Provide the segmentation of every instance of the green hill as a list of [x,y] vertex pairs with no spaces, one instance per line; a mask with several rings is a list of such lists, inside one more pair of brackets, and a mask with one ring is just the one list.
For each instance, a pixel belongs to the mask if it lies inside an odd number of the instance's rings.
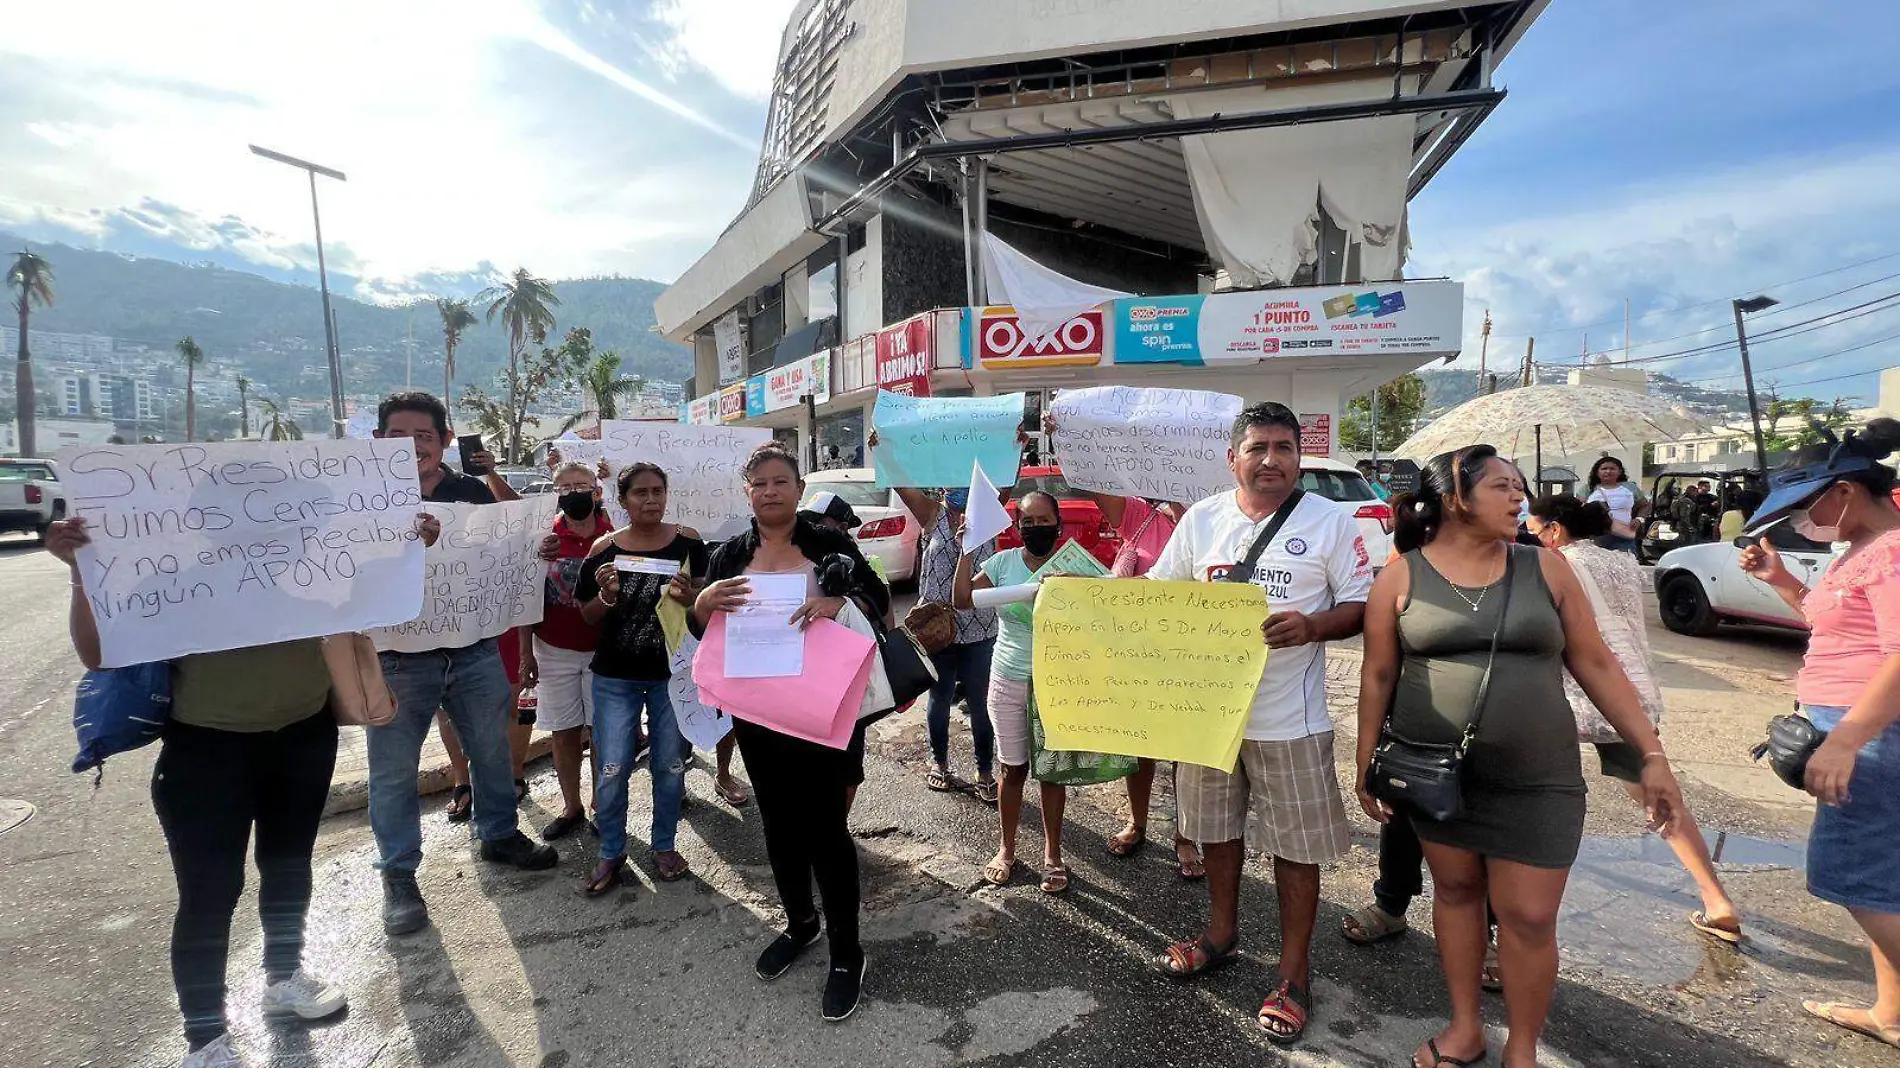
[[[215,365],[240,368],[272,395],[323,395],[328,387],[313,390],[301,369],[324,362],[320,304],[316,290],[210,264],[187,264],[35,242],[32,247],[51,262],[55,275],[57,304],[33,315],[35,330],[105,335],[164,351],[188,333],[196,338]],[[585,326],[592,330],[596,348],[618,351],[628,374],[680,382],[691,375],[690,351],[653,333],[652,302],[665,285],[641,278],[591,278],[556,282],[558,327]],[[439,320],[431,302],[388,308],[332,294],[348,393],[382,392],[405,384],[408,333],[413,328],[414,381],[419,387],[440,385],[442,340]],[[457,353],[457,383],[483,383],[506,358],[503,327],[484,323],[467,332]],[[0,231],[0,249],[20,249],[23,239]]]

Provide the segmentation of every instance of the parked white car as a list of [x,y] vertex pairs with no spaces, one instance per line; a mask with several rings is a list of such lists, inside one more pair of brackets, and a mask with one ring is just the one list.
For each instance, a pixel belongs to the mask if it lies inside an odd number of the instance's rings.
[[1375,568],[1382,568],[1391,551],[1392,511],[1387,503],[1379,499],[1371,485],[1353,465],[1329,458],[1304,456],[1301,460],[1301,487],[1309,493],[1314,493],[1333,501],[1355,518]]
[[[1703,543],[1669,551],[1656,560],[1654,576],[1661,620],[1671,631],[1692,636],[1710,636],[1724,622],[1761,624],[1805,630],[1805,624],[1771,587],[1743,572],[1737,563],[1743,544],[1754,544],[1757,539],[1744,538],[1731,542]],[[1790,574],[1812,588],[1836,556],[1834,548],[1804,539],[1786,523],[1778,523],[1765,534],[1779,551]]]
[[0,458],[0,533],[29,531],[43,538],[52,521],[65,518],[68,513],[68,503],[55,466],[50,460]]
[[809,473],[806,478],[806,494],[821,490],[832,491],[852,507],[862,524],[854,533],[862,551],[868,558],[875,557],[891,583],[909,581],[916,577],[920,548],[921,528],[892,490],[877,487],[872,468],[844,468]]

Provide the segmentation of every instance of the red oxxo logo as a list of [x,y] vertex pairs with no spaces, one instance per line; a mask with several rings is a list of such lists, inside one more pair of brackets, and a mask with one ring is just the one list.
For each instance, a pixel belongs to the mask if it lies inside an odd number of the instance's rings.
[[1091,311],[1070,320],[1041,340],[1032,338],[1023,328],[1017,317],[1007,310],[986,310],[980,324],[978,339],[980,359],[986,364],[996,362],[1024,365],[1091,365],[1099,362],[1103,354],[1104,327],[1102,313]]

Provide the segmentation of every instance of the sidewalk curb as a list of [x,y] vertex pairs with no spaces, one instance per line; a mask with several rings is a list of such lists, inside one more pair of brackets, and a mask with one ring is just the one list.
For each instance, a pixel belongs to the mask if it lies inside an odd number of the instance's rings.
[[[366,809],[368,805],[369,789],[367,777],[353,777],[332,781],[322,818],[328,818]],[[450,767],[445,757],[418,769],[418,794],[424,797],[448,791],[452,785]],[[540,734],[532,739],[527,750],[526,761],[532,763],[547,755],[551,749],[552,735]]]

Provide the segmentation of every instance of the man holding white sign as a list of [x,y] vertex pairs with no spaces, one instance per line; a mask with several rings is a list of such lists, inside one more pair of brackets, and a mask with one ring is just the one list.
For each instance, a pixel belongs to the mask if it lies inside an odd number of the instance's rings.
[[[417,789],[420,749],[438,707],[447,712],[469,761],[475,826],[483,859],[527,870],[548,869],[559,861],[552,847],[533,843],[518,829],[507,728],[511,689],[494,637],[462,631],[440,635],[423,650],[413,649],[415,635],[379,636],[382,669],[399,706],[393,722],[368,729],[370,812],[384,883],[383,921],[387,935],[408,934],[429,925],[429,916],[414,875],[421,862],[420,804]],[[441,452],[450,435],[446,406],[426,392],[393,393],[379,405],[377,438],[406,440],[412,446],[423,501],[493,506],[496,496],[478,479],[442,468]],[[550,518],[524,533],[526,547],[537,544]],[[540,585],[529,583],[538,610]]]

